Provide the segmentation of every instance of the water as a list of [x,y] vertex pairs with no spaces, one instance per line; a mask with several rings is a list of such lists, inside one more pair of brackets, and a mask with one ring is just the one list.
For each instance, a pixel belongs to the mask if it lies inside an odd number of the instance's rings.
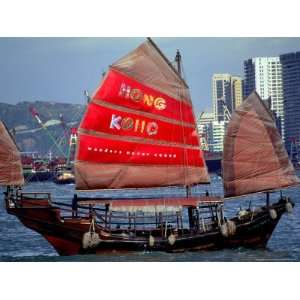
[[[284,194],[290,196],[296,204],[292,215],[284,214],[276,228],[265,250],[251,250],[242,248],[231,250],[227,250],[175,253],[175,254],[160,252],[141,252],[124,254],[114,253],[107,255],[81,255],[66,257],[59,256],[49,243],[41,236],[35,232],[23,226],[16,217],[7,214],[4,207],[3,190],[0,190],[0,261],[106,261],[110,262],[129,261],[237,261],[300,261],[300,187],[287,189]],[[57,185],[51,182],[40,182],[38,183],[30,183],[25,187],[25,191],[36,191],[51,192],[53,199],[61,201],[71,201],[74,191],[74,185]],[[263,202],[260,198],[264,196],[255,195],[243,198],[242,200],[233,200],[225,202],[226,216],[232,216],[240,206],[247,208],[250,200],[253,206],[260,206]],[[222,182],[220,178],[216,176],[212,176],[212,184],[209,186],[198,186],[193,188],[193,194],[202,194],[208,189],[211,194],[222,195]],[[132,191],[122,195],[141,197],[140,191]],[[167,193],[171,195],[180,193],[184,194],[184,191],[180,191],[176,188],[172,188]],[[119,197],[120,194],[113,192],[108,192],[107,196]],[[158,195],[164,192],[160,189],[157,189],[151,193]],[[272,194],[271,199],[277,200],[278,194]]]

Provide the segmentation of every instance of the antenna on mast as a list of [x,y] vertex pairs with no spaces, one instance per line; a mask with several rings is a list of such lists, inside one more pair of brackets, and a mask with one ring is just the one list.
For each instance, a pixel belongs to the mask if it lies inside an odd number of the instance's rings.
[[176,55],[175,58],[176,66],[178,73],[180,76],[181,78],[182,76],[182,68],[181,55],[179,50],[177,49]]

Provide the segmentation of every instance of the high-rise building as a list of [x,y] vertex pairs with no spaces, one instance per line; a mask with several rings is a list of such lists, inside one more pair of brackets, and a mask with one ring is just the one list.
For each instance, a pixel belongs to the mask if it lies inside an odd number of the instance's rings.
[[202,112],[197,120],[197,126],[198,132],[200,139],[200,143],[202,150],[206,150],[213,151],[212,145],[213,143],[213,134],[212,123],[214,120],[214,114],[210,112]]
[[215,121],[228,121],[230,115],[233,111],[241,102],[243,98],[243,94],[242,79],[237,76],[233,76],[229,74],[214,74],[212,77],[212,92],[213,110],[215,118]]
[[280,60],[282,67],[283,90],[284,104],[285,123],[284,127],[285,139],[285,144],[288,151],[292,150],[291,149],[292,143],[300,143],[300,51],[295,53],[291,53],[280,55]]
[[231,75],[229,74],[214,74],[212,78],[212,90],[213,110],[216,122],[217,121],[224,121],[226,117],[226,112],[226,110],[225,112],[226,105],[231,112],[232,110],[232,98],[231,79]]
[[233,75],[231,79],[232,83],[232,91],[233,105],[233,109],[237,108],[242,102],[243,100],[243,81],[241,77],[234,76]]
[[279,57],[256,57],[244,61],[244,97],[246,98],[251,92],[255,90],[260,96],[263,100],[270,98],[271,100],[271,110],[275,112],[276,116],[279,120],[280,125],[278,129],[281,131],[281,134],[284,140],[284,123],[285,115],[284,117],[283,98],[282,73],[282,68],[281,63]]
[[208,150],[214,152],[219,152],[223,151],[223,146],[225,130],[228,123],[227,121],[214,121],[214,114],[207,112],[202,112],[197,120],[197,126],[200,139],[200,143],[203,150]]
[[224,138],[227,122],[225,121],[213,121],[212,124],[212,147],[212,151],[216,152],[220,152],[224,150],[223,149]]

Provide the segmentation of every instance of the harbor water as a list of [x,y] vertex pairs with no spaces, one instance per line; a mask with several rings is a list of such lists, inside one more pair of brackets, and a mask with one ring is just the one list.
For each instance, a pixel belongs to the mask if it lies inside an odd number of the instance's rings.
[[[110,262],[127,261],[221,261],[300,261],[300,187],[285,189],[284,194],[292,198],[295,204],[295,207],[292,214],[284,214],[281,219],[269,241],[266,249],[253,250],[241,248],[211,251],[207,251],[176,253],[153,252],[115,253],[100,255],[91,255],[59,256],[49,243],[39,234],[23,226],[17,218],[6,213],[3,195],[4,189],[0,189],[0,261],[106,261]],[[74,193],[74,185],[56,185],[54,182],[29,182],[23,190],[30,191],[50,192],[53,200],[66,202],[70,203]],[[258,194],[238,199],[225,201],[225,211],[227,216],[234,216],[240,207],[244,208],[260,206],[264,203],[264,194]],[[222,179],[216,175],[211,176],[212,182],[209,186],[201,185],[193,187],[193,195],[203,195],[208,190],[211,195],[222,195]],[[109,191],[104,195],[115,198],[128,196],[139,197],[150,196],[140,191],[121,192]],[[171,188],[169,189],[156,189],[152,191],[152,195],[169,195],[180,194],[184,195],[184,191],[177,188]],[[275,201],[279,197],[279,193],[272,193],[271,200]]]

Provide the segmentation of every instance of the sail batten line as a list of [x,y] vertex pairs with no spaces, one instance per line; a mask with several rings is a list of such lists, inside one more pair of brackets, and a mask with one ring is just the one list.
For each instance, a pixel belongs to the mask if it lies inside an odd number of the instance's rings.
[[83,190],[104,188],[159,187],[187,184],[209,183],[209,177],[202,152],[200,148],[189,90],[177,74],[172,71],[166,61],[150,42],[145,42],[133,51],[113,63],[91,100],[80,124],[78,144],[76,155],[75,166],[76,189]]
[[[147,165],[147,169],[149,166],[149,168],[153,167],[154,168],[165,166],[169,166],[177,168],[184,168],[188,169],[189,168],[194,168],[198,166],[196,164],[195,166],[191,165],[184,166],[181,164],[174,164],[170,165],[168,162],[165,164],[156,164],[150,163],[152,164]],[[143,167],[146,165],[143,163],[122,163],[123,166],[130,166],[139,167]],[[102,161],[100,162],[93,161],[93,163],[98,164],[110,165],[114,165],[117,163],[113,162],[106,162]],[[88,161],[78,159],[76,162],[78,163],[82,162],[84,163]]]
[[93,99],[91,103],[96,104],[96,105],[112,109],[115,109],[124,112],[132,113],[140,116],[144,116],[150,118],[161,121],[176,125],[182,125],[186,127],[193,128],[195,128],[194,124],[185,122],[177,121],[177,120],[166,117],[152,113],[133,109],[127,107],[114,104],[108,102],[103,100],[97,99]]
[[233,115],[228,126],[224,142],[223,161],[224,187],[225,197],[236,197],[263,191],[267,191],[295,185],[300,183],[293,166],[289,159],[287,152],[283,144],[272,115],[270,111],[260,98],[257,93],[253,92],[237,109]]
[[[185,122],[192,124],[194,122],[193,107],[188,103],[177,100],[184,97],[182,89],[179,94],[178,91],[171,97],[156,89],[150,87],[130,77],[128,77],[119,72],[112,70],[110,70],[105,77],[101,85],[93,95],[92,99],[100,100],[117,105],[128,108],[145,112],[156,114],[170,119],[180,121],[179,116],[176,112],[179,110],[180,105],[182,106],[184,114],[183,115]],[[173,92],[175,93],[175,86]]]
[[[235,183],[239,183],[248,181],[253,180],[259,181],[262,178],[267,179],[265,178],[269,178],[275,180],[283,179],[287,177],[293,176],[292,174],[284,176],[276,176],[272,175],[272,173],[276,173],[279,171],[276,169],[269,173],[267,172],[260,174],[258,175],[260,176],[256,176],[256,175],[255,171],[251,176],[245,177],[235,177],[234,180],[228,181],[228,184],[235,182]],[[255,177],[255,179],[252,178]]]
[[165,59],[153,44],[148,41],[142,44],[136,49],[112,64],[112,67],[128,76],[156,89],[166,94],[176,98],[178,96],[176,91],[179,86],[183,91],[183,100],[191,104],[190,94],[187,86],[184,81],[173,68],[170,68],[169,61]]
[[[174,147],[161,145],[161,146],[137,144],[133,142],[124,142],[120,143],[119,140],[113,140],[85,135],[81,135],[79,154],[77,156],[77,160],[81,160],[95,162],[107,162],[124,163],[129,162],[147,165],[154,164],[160,164],[164,165],[167,163],[174,165],[182,164],[183,148]],[[187,149],[189,154],[188,161],[188,165],[197,165],[201,168],[204,164],[203,159],[200,155],[200,149]]]
[[165,141],[162,140],[158,141],[153,139],[129,136],[119,136],[102,132],[87,129],[83,128],[81,128],[77,131],[82,134],[91,136],[96,137],[105,138],[113,140],[119,140],[129,142],[136,142],[140,144],[147,144],[157,146],[166,146],[182,148],[193,150],[200,150],[199,146],[190,145],[184,144]]
[[[80,126],[86,129],[109,134],[113,134],[117,136],[123,136],[147,138],[148,139],[160,141],[167,141],[173,143],[182,143],[195,146],[199,146],[199,140],[195,128],[185,127],[168,123],[163,121],[160,121],[145,117],[141,117],[131,113],[125,113],[108,108],[102,107],[92,104],[91,103],[85,119]],[[186,140],[176,133],[182,130],[183,129],[186,136]],[[173,132],[176,134],[171,134]]]
[[[156,187],[179,186],[183,184],[196,184],[200,183],[205,184],[209,183],[209,178],[207,178],[205,169],[193,166],[188,167],[189,173],[188,181],[183,182],[182,177],[184,173],[184,167],[159,165],[155,167],[151,167],[143,165],[137,165],[127,166],[122,163],[116,164],[96,164],[92,162],[80,161],[76,161],[76,173],[79,172],[82,176],[76,178],[76,190],[98,190],[102,189],[139,188],[152,188]],[[88,175],[88,182],[87,182],[81,178],[87,178]],[[119,176],[119,181],[115,181],[116,176]],[[141,176],[141,174],[147,174],[147,176]],[[170,172],[167,175],[166,171]]]
[[190,107],[192,107],[191,103],[187,101],[188,100],[183,97],[181,98],[177,98],[173,96],[175,95],[171,95],[162,90],[161,90],[155,86],[151,85],[152,84],[147,84],[134,77],[129,76],[129,75],[113,66],[110,66],[110,70],[112,70],[117,73],[118,73],[127,78],[132,80],[132,79],[138,83],[144,86],[157,91],[158,92],[166,96],[175,100],[180,103],[181,102]]
[[252,195],[260,194],[270,192],[270,193],[279,192],[286,189],[295,187],[300,186],[300,183],[293,183],[293,184],[285,186],[279,187],[281,188],[276,188],[260,190],[257,191],[244,194],[237,195],[235,196],[225,196],[224,199],[227,200],[234,200],[238,198],[246,197]]

